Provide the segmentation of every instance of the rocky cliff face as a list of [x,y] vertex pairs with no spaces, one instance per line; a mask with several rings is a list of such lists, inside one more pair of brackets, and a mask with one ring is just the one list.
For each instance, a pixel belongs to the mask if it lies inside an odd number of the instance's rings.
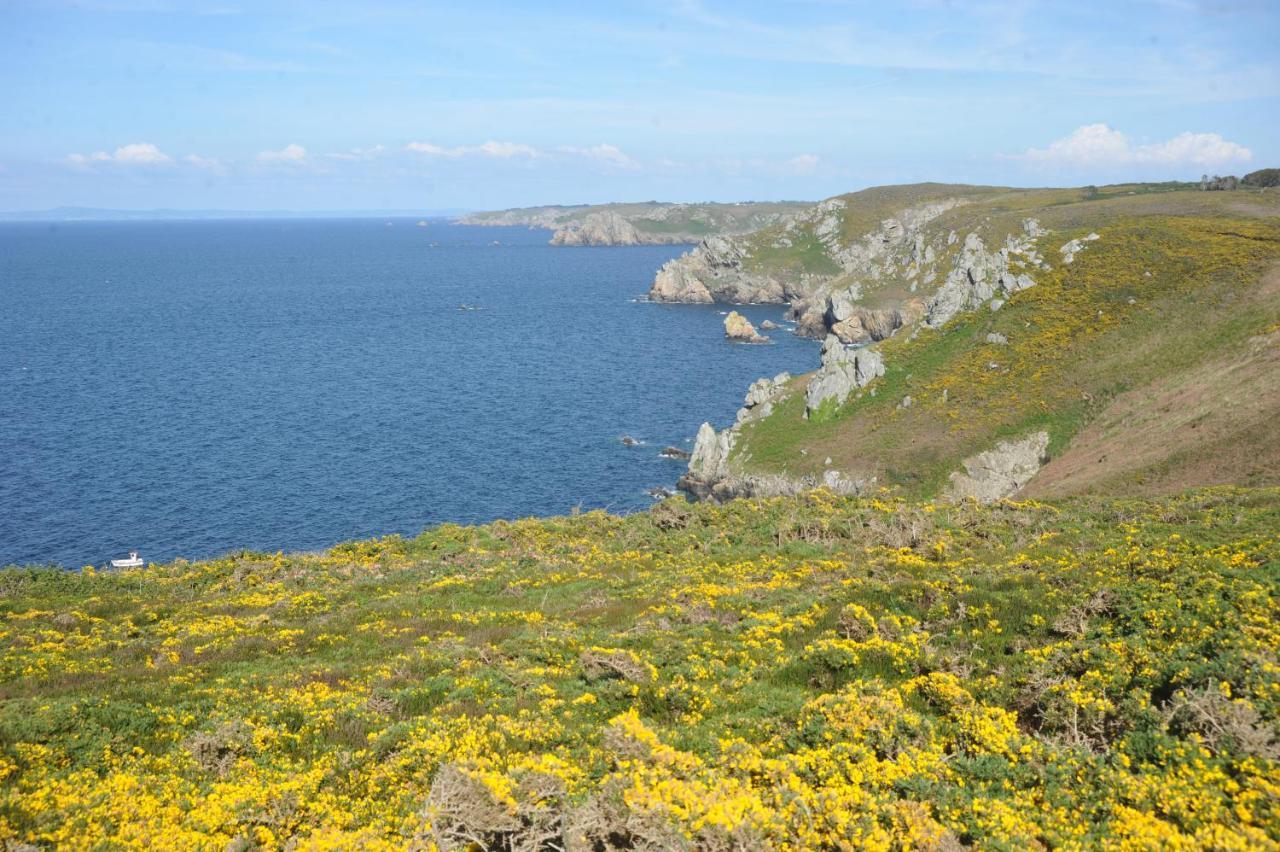
[[698,499],[720,502],[743,497],[787,496],[825,486],[839,493],[853,495],[864,493],[875,481],[846,476],[837,470],[828,470],[820,477],[808,475],[798,477],[744,472],[741,461],[731,458],[743,425],[770,416],[774,405],[788,393],[791,376],[785,372],[772,378],[762,378],[751,384],[733,425],[719,432],[709,423],[703,423],[699,430],[688,469],[678,482],[678,487]]
[[768,303],[783,303],[792,295],[800,293],[799,289],[788,289],[784,282],[769,275],[755,274],[746,270],[743,265],[746,242],[725,237],[712,237],[704,240],[691,252],[666,263],[658,272],[649,295],[652,301],[683,303],[700,303],[721,302],[733,304]]
[[[914,293],[920,285],[928,287],[939,278],[935,266],[947,245],[955,243],[954,234],[928,232],[928,225],[948,211],[964,203],[963,199],[943,199],[908,207],[881,221],[879,226],[851,240],[846,234],[845,221],[851,202],[843,196],[824,201],[776,228],[744,237],[706,239],[691,252],[664,265],[655,278],[649,298],[662,302],[791,303],[798,334],[820,338],[833,332],[845,343],[863,343],[882,339],[924,315],[924,302],[914,297],[893,305],[873,307],[858,304],[866,291],[892,280]],[[826,272],[807,272],[771,262],[771,258],[785,256],[803,244],[822,258]]]
[[735,204],[709,203],[690,204],[682,203],[644,202],[601,205],[552,206],[472,213],[459,218],[457,224],[519,226],[554,230],[549,244],[560,246],[617,245],[695,244],[710,236],[744,234],[781,223],[810,205],[800,202],[748,202]]
[[833,334],[825,340],[821,354],[821,366],[811,379],[806,390],[806,417],[812,416],[829,403],[839,407],[852,392],[868,385],[875,379],[883,375],[885,368],[883,358],[877,349],[871,347],[859,348],[848,346]]
[[637,245],[642,242],[641,236],[633,224],[613,210],[609,211],[590,213],[580,222],[575,222],[557,229],[550,240],[550,245],[571,246]]

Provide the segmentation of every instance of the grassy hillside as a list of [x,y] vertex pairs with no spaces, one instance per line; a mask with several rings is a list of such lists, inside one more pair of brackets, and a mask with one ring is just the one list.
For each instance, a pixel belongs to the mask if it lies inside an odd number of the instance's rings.
[[[1050,434],[1052,462],[1030,493],[1171,493],[1192,485],[1221,483],[1280,484],[1280,443],[1273,439],[1280,397],[1280,195],[1275,192],[1199,192],[1159,183],[1080,190],[1008,190],[930,185],[876,190],[847,196],[841,223],[853,234],[892,210],[957,194],[967,200],[928,224],[930,234],[958,233],[953,255],[967,233],[977,233],[993,248],[1033,217],[1050,232],[1036,244],[1052,269],[1031,269],[1036,286],[1015,294],[998,312],[979,306],[938,329],[918,327],[879,343],[887,373],[844,404],[804,418],[804,376],[769,418],[743,428],[733,463],[750,473],[820,474],[829,467],[877,479],[909,496],[935,496],[964,458],[991,447],[997,439],[1044,429]],[[864,303],[899,299],[917,284],[905,272],[863,282]],[[1069,265],[1062,262],[1058,247],[1092,232],[1099,235]],[[950,269],[952,257],[942,254],[937,264]]]
[[1280,842],[1280,661],[1280,490],[1221,490],[1161,500],[1002,504],[992,508],[836,498],[829,493],[716,507],[668,500],[648,514],[622,518],[599,513],[467,528],[446,525],[415,538],[349,543],[322,554],[253,554],[108,574],[12,569],[0,572],[0,842],[74,848],[334,849],[339,848],[645,849],[982,848],[1275,848]]

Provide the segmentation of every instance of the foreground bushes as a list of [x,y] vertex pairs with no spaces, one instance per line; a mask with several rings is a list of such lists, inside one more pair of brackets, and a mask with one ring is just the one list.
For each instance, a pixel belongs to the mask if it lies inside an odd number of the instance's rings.
[[948,507],[814,495],[717,507],[668,502],[649,515],[621,518],[601,514],[433,530],[416,539],[354,543],[317,556],[251,554],[104,576],[13,570],[0,574],[0,840],[71,847],[560,849],[983,848],[1270,848],[1280,843],[1280,660],[1280,491],[1207,491],[1165,501]]

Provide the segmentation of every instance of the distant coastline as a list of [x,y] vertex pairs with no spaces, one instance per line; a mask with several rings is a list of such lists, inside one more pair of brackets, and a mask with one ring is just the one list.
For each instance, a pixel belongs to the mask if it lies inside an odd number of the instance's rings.
[[421,219],[443,221],[451,221],[468,212],[460,209],[422,210],[368,210],[334,211],[178,209],[161,208],[136,210],[86,207],[57,207],[43,210],[25,211],[0,211],[0,222],[149,221],[255,220],[324,219]]

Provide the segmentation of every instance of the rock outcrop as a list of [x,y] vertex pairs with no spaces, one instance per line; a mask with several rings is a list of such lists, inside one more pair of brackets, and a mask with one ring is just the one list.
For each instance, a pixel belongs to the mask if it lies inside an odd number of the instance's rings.
[[961,250],[946,280],[929,301],[925,313],[925,324],[935,328],[943,325],[957,314],[977,307],[998,298],[1001,304],[1012,294],[1035,285],[1035,281],[1022,269],[1046,267],[1036,248],[1036,239],[1046,233],[1033,218],[1023,221],[1023,234],[1007,236],[1004,246],[995,252],[989,251],[980,235],[975,232],[966,236]]
[[1059,250],[1062,257],[1063,264],[1071,264],[1078,253],[1084,249],[1087,243],[1099,239],[1099,234],[1091,233],[1081,238],[1074,239],[1061,246]]
[[826,310],[823,317],[826,328],[843,343],[856,345],[865,344],[886,339],[904,326],[916,322],[925,315],[925,303],[918,299],[911,299],[896,307],[873,309],[856,304],[846,293],[829,295]]
[[750,386],[734,424],[718,433],[709,423],[703,423],[698,432],[688,470],[679,480],[678,487],[696,498],[720,502],[742,497],[762,497],[791,495],[825,486],[839,493],[853,495],[865,493],[875,480],[847,476],[835,470],[826,470],[821,478],[811,475],[792,477],[784,475],[744,473],[740,468],[740,462],[730,458],[738,441],[741,428],[746,423],[768,416],[773,406],[786,392],[791,376],[785,372],[771,378],[761,378]]
[[869,347],[849,347],[833,334],[824,341],[821,354],[821,366],[811,379],[806,392],[806,416],[811,416],[831,399],[838,407],[854,391],[867,385],[874,379],[884,374],[884,362],[879,350]]
[[681,480],[681,487],[684,488],[686,481],[702,483],[713,483],[723,478],[727,473],[728,460],[737,436],[737,430],[733,428],[726,429],[718,433],[710,423],[703,422],[698,432],[686,475]]
[[994,448],[962,461],[964,471],[951,473],[947,494],[952,499],[972,498],[981,503],[992,503],[1014,495],[1029,482],[1047,461],[1046,453],[1049,441],[1048,432],[1040,431],[1019,440],[1001,442]]
[[787,384],[792,377],[789,373],[783,372],[772,378],[762,378],[755,381],[749,387],[742,406],[737,413],[736,422],[738,424],[766,417],[772,412],[773,403],[785,394]]
[[652,301],[686,303],[701,303],[720,302],[736,304],[761,303],[782,303],[787,300],[788,290],[782,283],[766,275],[749,272],[743,267],[744,247],[742,241],[724,237],[712,237],[704,240],[691,252],[667,262],[657,273],[649,295]]
[[769,338],[760,334],[747,318],[735,311],[730,311],[724,321],[725,338],[733,341],[756,344],[768,342]]
[[550,245],[567,246],[577,246],[636,245],[641,243],[640,234],[632,223],[614,211],[609,211],[589,213],[581,222],[570,223],[557,229],[550,240]]
[[[965,202],[959,199],[946,199],[909,208],[881,222],[880,227],[847,243],[843,219],[848,200],[838,197],[821,202],[772,231],[771,243],[761,243],[762,237],[709,238],[688,254],[668,262],[657,274],[649,297],[656,301],[679,302],[773,303],[792,302],[798,333],[822,338],[831,326],[820,319],[826,307],[823,291],[834,280],[874,281],[896,276],[917,277],[923,265],[934,263],[937,249],[925,239],[923,228],[943,213]],[[837,270],[822,274],[776,271],[750,262],[757,251],[790,250],[801,239],[818,242],[821,251]]]

